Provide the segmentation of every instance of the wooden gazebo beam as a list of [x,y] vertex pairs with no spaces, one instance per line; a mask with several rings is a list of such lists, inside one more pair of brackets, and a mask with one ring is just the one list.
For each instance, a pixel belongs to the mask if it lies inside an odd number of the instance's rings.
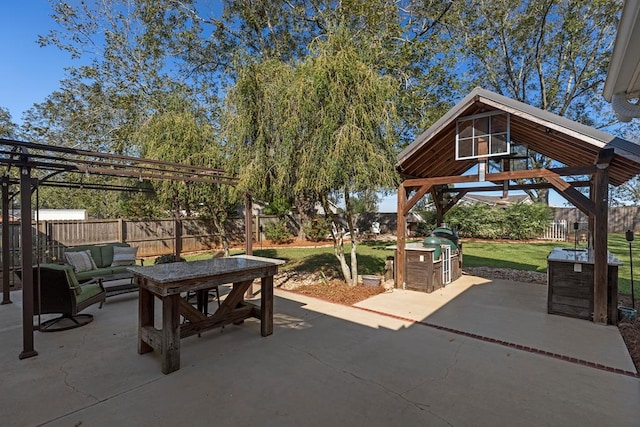
[[[451,199],[446,206],[442,206],[440,200],[433,199],[439,214],[443,215],[455,205],[464,194],[469,191],[496,191],[488,187],[434,190],[437,185],[479,182],[478,175],[456,175],[427,178],[410,178],[403,181],[398,190],[397,254],[395,266],[396,270],[396,288],[404,285],[404,257],[407,229],[406,216],[413,207],[430,191],[441,196],[446,192],[458,192],[458,195]],[[587,185],[585,181],[571,182],[564,180],[561,176],[582,175],[602,175],[607,166],[606,159],[610,160],[613,155],[613,150],[602,150],[611,151],[610,155],[601,154],[597,163],[592,165],[545,169],[538,169],[500,172],[486,175],[485,180],[491,182],[500,182],[524,179],[540,178],[546,180],[548,184],[531,184],[554,188],[566,199],[591,218],[602,217],[601,207],[598,199],[588,198],[574,187]],[[604,270],[605,303],[604,308],[606,324],[606,236],[604,248],[605,255]],[[606,181],[605,188],[608,184],[608,178],[599,178]],[[599,223],[604,223],[606,229],[606,218]],[[409,196],[410,191],[415,191],[413,195]],[[527,185],[521,185],[522,189]],[[592,232],[595,240],[595,232]],[[603,246],[601,242],[597,246]]]

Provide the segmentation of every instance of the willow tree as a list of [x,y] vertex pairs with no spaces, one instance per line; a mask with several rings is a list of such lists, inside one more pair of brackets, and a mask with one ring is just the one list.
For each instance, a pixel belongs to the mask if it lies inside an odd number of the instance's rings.
[[[142,154],[147,158],[215,169],[220,167],[224,160],[220,147],[216,141],[214,129],[204,116],[178,99],[167,108],[152,115],[140,128],[136,135],[135,141],[141,148]],[[227,256],[229,252],[229,241],[225,226],[228,219],[238,202],[236,191],[231,186],[177,181],[152,181],[157,198],[166,210],[177,212],[182,211],[187,218],[197,213],[200,217],[208,218],[212,220]]]
[[18,127],[12,120],[11,114],[7,109],[0,107],[0,137],[9,138],[15,137],[15,134],[18,128]]
[[[239,75],[238,81],[227,97],[227,118],[225,122],[228,148],[235,162],[242,187],[260,195],[289,194],[295,197],[312,194],[322,201],[325,213],[333,226],[334,251],[347,284],[356,284],[358,272],[357,251],[358,235],[356,231],[353,196],[379,189],[395,187],[397,176],[394,168],[397,120],[393,102],[397,94],[397,81],[381,75],[367,61],[368,47],[342,26],[330,33],[324,41],[317,40],[310,47],[311,54],[302,61],[290,66],[280,61],[271,60],[248,66]],[[330,201],[339,199],[344,204],[344,216],[339,215],[330,205]],[[344,242],[347,231],[351,237],[350,259],[347,263]]]
[[[397,121],[394,102],[397,95],[397,82],[392,78],[380,75],[367,61],[367,45],[345,29],[340,27],[323,41],[317,41],[310,47],[311,55],[298,67],[291,97],[295,101],[295,110],[289,126],[298,137],[302,148],[297,158],[295,192],[309,190],[321,196],[325,213],[332,224],[334,240],[334,253],[339,262],[346,281],[351,285],[356,284],[358,272],[357,251],[358,234],[355,225],[353,195],[375,189],[395,187],[398,178],[394,168],[395,158],[394,147],[398,141],[395,132]],[[331,193],[337,193],[344,204],[344,222],[351,237],[350,264],[346,261],[344,243],[343,224],[328,204]]]
[[240,68],[235,86],[228,91],[225,103],[224,132],[230,159],[229,163],[231,168],[240,172],[239,179],[239,187],[249,191],[254,197],[268,201],[290,192],[290,172],[295,161],[293,139],[285,138],[288,103],[287,94],[292,82],[292,67],[278,60],[266,60],[262,62],[249,62]]

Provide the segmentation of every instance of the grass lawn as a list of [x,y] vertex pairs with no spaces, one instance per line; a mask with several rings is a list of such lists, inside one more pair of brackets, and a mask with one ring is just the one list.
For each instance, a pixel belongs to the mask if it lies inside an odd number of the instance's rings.
[[[573,247],[571,243],[552,242],[536,243],[502,242],[469,242],[463,242],[463,267],[476,267],[481,266],[546,272],[546,257],[554,247]],[[280,270],[293,270],[312,273],[321,271],[330,276],[341,276],[340,267],[333,253],[333,246],[314,248],[282,248],[254,249],[254,255],[283,259],[288,262]],[[374,274],[381,275],[384,271],[386,257],[394,255],[394,251],[386,248],[390,242],[366,242],[358,245],[359,274]],[[621,293],[630,294],[629,246],[623,234],[609,234],[608,248],[624,265],[619,268],[619,289]],[[640,238],[633,242],[634,260],[637,264],[634,276],[636,294],[640,293],[640,287],[637,273],[640,269]],[[211,257],[210,253],[188,256],[189,260],[203,259]],[[346,257],[348,262],[350,257],[350,245],[345,245]],[[231,254],[243,252],[238,249]]]
[[[570,242],[519,243],[515,242],[510,243],[496,242],[464,242],[463,247],[463,267],[469,267],[482,266],[508,268],[546,272],[546,257],[554,247],[574,247]],[[623,234],[609,234],[608,250],[617,258],[625,264],[619,268],[619,292],[630,295],[631,287],[629,257],[629,246]],[[637,278],[637,270],[640,266],[640,242],[634,241],[634,260],[637,265],[634,276],[634,286],[637,294],[640,290]]]

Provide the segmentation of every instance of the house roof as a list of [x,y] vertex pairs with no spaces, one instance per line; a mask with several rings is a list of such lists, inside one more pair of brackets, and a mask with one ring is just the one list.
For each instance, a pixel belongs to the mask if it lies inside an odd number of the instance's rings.
[[426,178],[461,175],[476,164],[477,160],[455,160],[456,118],[492,111],[502,111],[510,113],[510,133],[511,141],[528,145],[530,149],[549,157],[567,166],[582,166],[595,164],[601,149],[612,148],[614,152],[609,171],[610,182],[617,186],[622,184],[637,174],[640,169],[640,145],[628,141],[546,111],[481,88],[476,88],[465,97],[398,155],[396,168],[406,178]]
[[506,205],[518,203],[524,203],[531,202],[530,196],[525,194],[521,195],[511,195],[506,199],[499,196],[482,195],[478,194],[466,193],[461,199],[460,203],[482,203],[493,206],[498,205]]
[[640,90],[640,43],[637,42],[640,40],[640,3],[636,0],[631,1],[627,0],[624,6],[617,31],[614,50],[612,55],[604,88],[603,95],[607,101],[611,101],[614,94],[637,94]]

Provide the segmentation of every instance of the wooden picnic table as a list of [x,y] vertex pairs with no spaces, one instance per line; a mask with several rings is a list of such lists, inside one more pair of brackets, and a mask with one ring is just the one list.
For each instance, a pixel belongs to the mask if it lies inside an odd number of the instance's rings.
[[[251,317],[261,319],[261,336],[267,336],[273,334],[273,277],[277,272],[278,266],[285,263],[281,260],[244,255],[191,262],[180,262],[147,266],[135,266],[129,267],[139,287],[138,354],[159,350],[162,357],[162,373],[167,374],[180,369],[180,339],[232,323],[238,324]],[[209,290],[221,285],[233,283],[232,290],[213,314],[208,314],[207,297]],[[261,278],[260,307],[244,301],[244,295],[255,280]],[[162,322],[161,329],[157,329],[154,324],[154,296],[162,300]],[[192,306],[180,295],[186,292],[195,292],[198,296],[198,308]],[[180,319],[181,315],[186,320],[182,325]]]

